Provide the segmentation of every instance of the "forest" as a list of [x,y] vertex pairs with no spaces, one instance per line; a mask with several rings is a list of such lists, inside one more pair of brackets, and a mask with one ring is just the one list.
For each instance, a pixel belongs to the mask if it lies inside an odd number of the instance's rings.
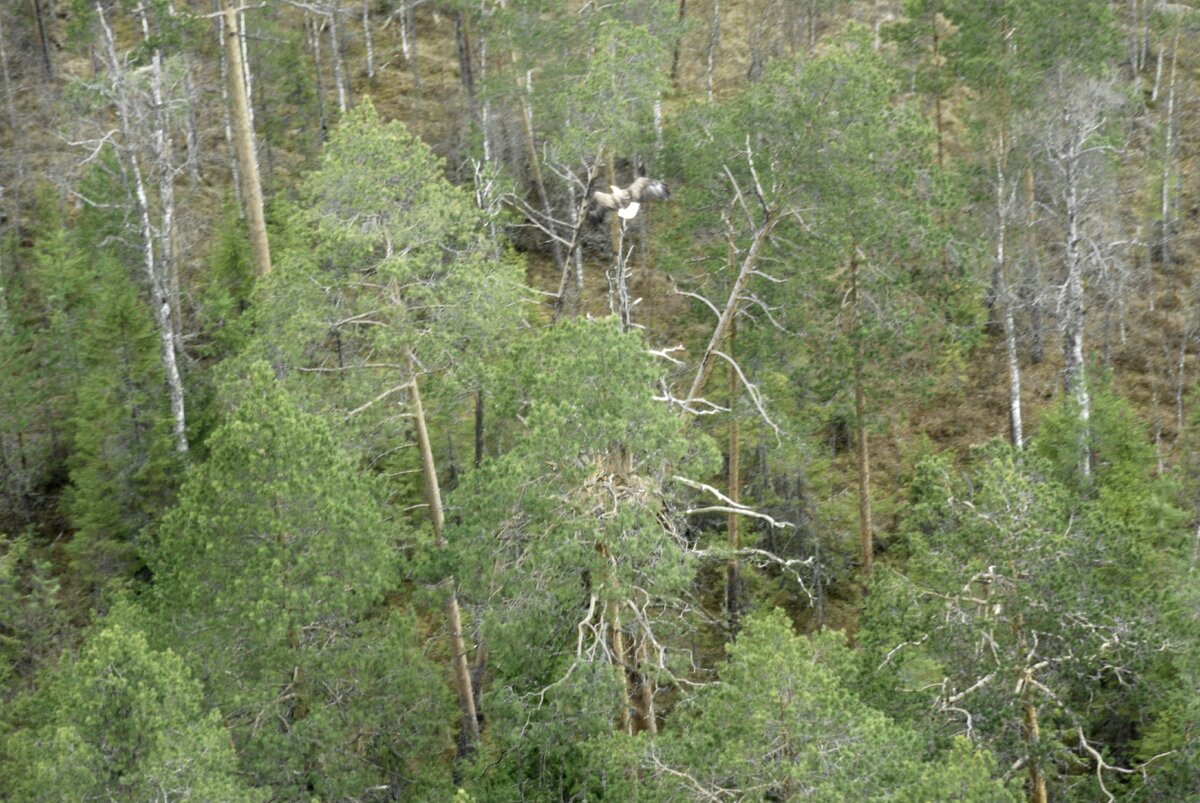
[[0,799],[16,801],[1081,801],[1200,801],[1200,231],[1200,3],[1138,0],[9,0],[0,4],[0,702]]

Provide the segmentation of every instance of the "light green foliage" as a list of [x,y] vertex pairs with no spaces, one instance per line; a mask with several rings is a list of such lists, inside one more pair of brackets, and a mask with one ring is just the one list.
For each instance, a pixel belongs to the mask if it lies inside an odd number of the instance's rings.
[[[435,372],[454,366],[461,382],[469,384],[483,372],[482,362],[516,324],[520,315],[521,275],[517,263],[510,257],[495,258],[496,248],[486,240],[483,214],[476,208],[470,194],[445,180],[441,161],[399,122],[382,121],[368,100],[363,101],[332,132],[319,170],[309,175],[302,185],[299,203],[289,215],[278,265],[267,281],[262,297],[258,353],[268,355],[279,365],[306,406],[343,413],[357,408],[411,376],[406,354],[412,352],[419,372]],[[394,404],[377,405],[353,419],[364,431],[389,421]],[[395,447],[395,432],[389,429],[382,434],[387,449]]]
[[673,712],[672,729],[659,740],[643,745],[642,765],[655,781],[643,795],[645,800],[788,800],[836,801],[857,800],[953,800],[990,802],[1014,799],[992,778],[996,769],[991,757],[962,743],[927,762],[918,734],[890,721],[886,716],[868,707],[843,684],[854,661],[838,633],[828,632],[808,638],[797,637],[783,613],[776,610],[748,618],[737,642],[728,647],[729,661],[720,671],[720,681],[698,692]]
[[[945,343],[955,331],[945,326],[945,310],[966,307],[965,294],[938,265],[945,234],[937,223],[938,173],[933,160],[932,133],[915,104],[905,100],[895,74],[883,56],[874,50],[869,32],[852,26],[803,64],[777,62],[764,77],[726,104],[696,106],[676,129],[668,154],[672,168],[688,176],[678,206],[699,211],[702,219],[682,228],[674,251],[681,263],[695,259],[697,234],[710,257],[708,272],[698,283],[727,282],[735,274],[728,268],[721,210],[725,210],[743,253],[753,235],[724,170],[734,176],[748,208],[761,219],[754,188],[762,187],[763,201],[782,217],[761,259],[761,271],[783,282],[753,280],[749,289],[786,331],[767,325],[739,326],[737,347],[742,368],[763,365],[764,388],[776,391],[767,407],[783,415],[784,428],[812,443],[822,425],[853,433],[856,423],[854,406],[855,366],[860,363],[868,432],[899,387],[919,393],[932,384]],[[848,504],[845,510],[825,510],[834,523],[825,532],[844,530],[855,512]],[[747,314],[762,320],[761,307],[743,301]],[[720,291],[705,290],[709,298],[724,299]]]
[[394,776],[422,777],[446,745],[442,688],[417,647],[412,626],[401,617],[378,619],[383,593],[396,583],[402,528],[387,519],[378,484],[358,470],[320,418],[299,411],[262,362],[230,388],[228,417],[209,439],[210,458],[187,474],[178,506],[166,516],[146,559],[155,575],[154,613],[164,642],[184,656],[232,727],[243,770],[256,785],[273,787],[286,798],[311,785],[323,795],[340,796],[363,785],[396,783]]
[[471,475],[449,496],[449,549],[462,560],[455,570],[467,601],[488,601],[483,617],[493,681],[484,706],[502,770],[491,769],[479,782],[485,789],[520,783],[540,796],[573,789],[586,773],[580,749],[586,739],[607,733],[615,724],[625,690],[613,661],[607,628],[620,618],[631,658],[647,627],[663,637],[674,627],[669,614],[692,577],[693,565],[666,508],[672,493],[664,487],[669,473],[712,470],[712,446],[705,438],[681,438],[678,419],[653,395],[657,371],[639,335],[621,333],[615,320],[573,320],[543,331],[520,347],[507,400],[521,414],[525,426],[510,451]]
[[44,673],[46,679],[27,707],[31,718],[27,728],[7,737],[0,752],[0,791],[7,799],[27,801],[98,800],[133,800],[248,801],[256,799],[236,778],[236,760],[219,713],[203,706],[199,684],[190,675],[180,657],[170,651],[153,651],[143,634],[117,617],[91,631],[76,659]]
[[[0,700],[10,698],[19,688],[19,684],[32,676],[44,661],[55,653],[69,628],[66,614],[62,608],[60,583],[52,576],[50,562],[32,552],[32,540],[27,536],[12,538],[0,534],[0,622],[5,623],[0,629]],[[0,729],[5,724],[0,718]]]
[[636,154],[647,154],[653,141],[653,106],[668,89],[669,49],[678,31],[677,4],[662,0],[620,0],[576,9],[568,2],[513,2],[478,22],[511,42],[517,59],[516,71],[496,74],[487,89],[490,96],[516,101],[516,93],[526,93],[525,72],[533,69],[532,102],[539,139],[546,138],[549,158],[574,169],[584,160],[595,158],[602,147],[614,158],[631,158]]
[[1036,99],[1031,91],[1050,69],[1063,62],[1069,62],[1086,71],[1094,72],[1106,69],[1120,57],[1120,40],[1112,5],[1102,0],[1087,0],[1066,4],[1048,0],[1006,0],[983,4],[966,0],[920,0],[910,4],[918,8],[934,5],[955,25],[956,33],[947,43],[946,52],[950,67],[970,85],[997,102],[1023,105]]
[[90,200],[67,229],[53,208],[46,207],[43,228],[38,230],[22,292],[28,293],[24,306],[37,315],[13,324],[14,363],[30,358],[12,378],[26,384],[23,392],[13,386],[11,400],[25,399],[11,419],[27,430],[11,452],[13,462],[33,460],[35,447],[43,443],[37,420],[40,413],[52,413],[60,426],[44,435],[71,448],[63,464],[71,482],[59,502],[74,532],[66,548],[75,582],[85,589],[96,589],[112,578],[127,579],[139,565],[131,539],[170,502],[177,459],[171,448],[168,405],[153,320],[146,307],[144,290],[134,282],[137,253],[124,239],[124,222],[118,203],[125,198],[112,150],[102,150],[79,184],[79,193]]
[[138,565],[133,539],[169,500],[179,462],[173,453],[167,404],[152,319],[127,277],[127,268],[111,257],[101,254],[91,263],[96,275],[78,280],[92,291],[87,304],[89,322],[77,345],[84,372],[77,383],[77,399],[71,421],[75,440],[69,463],[71,483],[64,505],[76,532],[67,548],[78,580],[98,586],[110,578],[127,578]]
[[[1096,495],[1084,498],[1061,483],[1053,465],[1028,454],[1020,457],[999,443],[982,449],[967,472],[960,477],[945,458],[930,458],[919,468],[913,482],[905,531],[911,554],[908,577],[883,572],[872,589],[860,636],[875,700],[886,709],[923,719],[931,701],[940,712],[930,724],[941,733],[969,731],[1007,764],[1031,753],[1020,726],[1029,709],[1037,710],[1043,738],[1032,751],[1045,768],[1055,798],[1091,800],[1098,794],[1094,775],[1078,775],[1065,768],[1091,761],[1079,746],[1080,731],[1116,766],[1135,764],[1139,755],[1127,735],[1159,705],[1144,691],[1145,678],[1160,676],[1177,651],[1156,611],[1158,603],[1177,604],[1164,590],[1164,579],[1179,571],[1174,531],[1180,520],[1149,472],[1148,456],[1118,404],[1110,397],[1096,407],[1095,432],[1107,433],[1105,469],[1119,485],[1107,487],[1103,471],[1096,472]],[[1042,449],[1060,457],[1070,451],[1050,416]],[[1073,420],[1069,413],[1057,417],[1065,426]]]

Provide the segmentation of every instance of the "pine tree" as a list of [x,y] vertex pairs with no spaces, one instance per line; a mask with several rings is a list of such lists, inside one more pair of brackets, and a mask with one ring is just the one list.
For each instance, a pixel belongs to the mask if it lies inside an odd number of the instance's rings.
[[200,687],[176,653],[151,649],[144,634],[117,615],[88,634],[77,658],[45,671],[45,679],[26,706],[29,725],[4,739],[0,790],[8,799],[46,802],[66,799],[236,801],[256,799],[237,779],[236,761],[219,712],[204,706]]
[[317,416],[300,412],[263,363],[257,363],[228,387],[226,418],[210,438],[210,458],[187,474],[177,507],[166,516],[146,559],[155,577],[152,613],[161,641],[181,654],[204,685],[208,700],[224,712],[231,726],[243,773],[255,786],[271,788],[286,798],[312,793],[338,798],[366,785],[395,783],[403,777],[437,786],[429,776],[448,741],[440,680],[416,647],[416,633],[403,617],[382,614],[383,594],[396,585],[405,528],[388,518],[377,482],[357,469],[353,459],[336,445],[328,426]]

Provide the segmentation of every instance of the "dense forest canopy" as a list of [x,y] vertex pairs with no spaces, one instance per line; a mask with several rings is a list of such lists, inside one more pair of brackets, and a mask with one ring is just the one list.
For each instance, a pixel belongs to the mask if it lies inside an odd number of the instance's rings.
[[[709,0],[276,0],[33,0],[0,4],[0,799],[20,800],[375,801],[1187,800],[1200,798],[1200,448],[1196,400],[1200,7],[1192,0]],[[635,212],[620,193],[629,185],[653,187]]]

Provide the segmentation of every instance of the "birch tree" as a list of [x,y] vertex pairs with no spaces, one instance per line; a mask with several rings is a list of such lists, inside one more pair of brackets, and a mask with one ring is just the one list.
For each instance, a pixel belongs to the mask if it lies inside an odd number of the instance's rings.
[[1112,80],[1075,79],[1067,67],[1061,67],[1052,79],[1046,99],[1051,110],[1041,125],[1043,154],[1052,177],[1047,189],[1060,230],[1062,279],[1059,301],[1062,340],[1064,392],[1072,398],[1080,421],[1079,468],[1084,477],[1092,470],[1087,441],[1090,400],[1086,373],[1084,276],[1097,273],[1103,258],[1116,240],[1105,230],[1112,196],[1110,178],[1115,147],[1111,137],[1120,102]]
[[[160,354],[173,421],[173,432],[176,450],[183,453],[188,451],[185,393],[179,365],[179,342],[173,305],[177,300],[173,238],[175,212],[173,194],[174,166],[168,144],[171,138],[168,116],[161,111],[165,100],[160,50],[156,47],[151,50],[152,67],[146,91],[140,91],[125,57],[119,54],[113,29],[103,3],[94,5],[94,23],[99,27],[101,55],[106,68],[103,89],[113,106],[118,120],[118,128],[100,139],[78,143],[90,147],[92,157],[110,143],[116,149],[125,172],[137,235],[141,249],[141,265],[160,342]],[[153,171],[158,177],[158,194],[153,191],[146,171]]]

